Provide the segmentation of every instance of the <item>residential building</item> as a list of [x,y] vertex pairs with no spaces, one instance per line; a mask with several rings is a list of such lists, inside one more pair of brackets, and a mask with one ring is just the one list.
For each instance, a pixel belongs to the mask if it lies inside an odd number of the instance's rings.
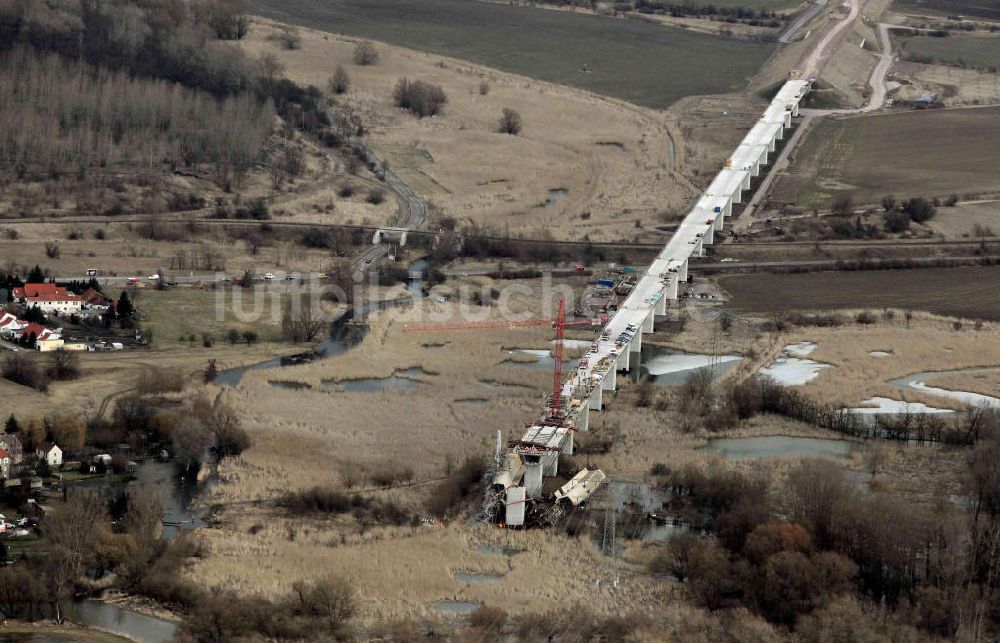
[[45,442],[35,451],[38,458],[45,461],[51,467],[57,467],[62,465],[63,459],[63,454],[61,448],[54,443]]
[[11,471],[12,459],[10,455],[6,450],[0,449],[0,478],[7,479],[9,478]]
[[20,320],[14,315],[13,315],[4,311],[0,313],[0,337],[11,337],[19,333],[22,328],[27,325],[27,322]]
[[13,295],[16,300],[20,300],[27,307],[37,306],[44,313],[55,313],[61,315],[66,315],[80,312],[84,299],[80,296],[68,292],[66,288],[51,284],[27,284],[22,287],[13,289]]
[[58,334],[51,330],[46,328],[40,324],[32,322],[26,325],[14,334],[19,339],[34,336],[36,342],[59,338]]
[[23,453],[23,447],[20,440],[17,435],[13,434],[0,433],[0,449],[5,451],[11,456],[12,464],[16,465],[22,463]]
[[108,308],[109,302],[105,296],[93,288],[88,288],[81,296],[84,303],[84,307],[89,308],[102,309],[106,310]]

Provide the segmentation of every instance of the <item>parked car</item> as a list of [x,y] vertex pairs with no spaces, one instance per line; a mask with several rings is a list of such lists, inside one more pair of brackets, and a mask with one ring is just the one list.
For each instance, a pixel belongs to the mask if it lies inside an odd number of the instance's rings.
[[275,275],[272,273],[269,272],[265,274],[265,280],[273,280],[275,279]]

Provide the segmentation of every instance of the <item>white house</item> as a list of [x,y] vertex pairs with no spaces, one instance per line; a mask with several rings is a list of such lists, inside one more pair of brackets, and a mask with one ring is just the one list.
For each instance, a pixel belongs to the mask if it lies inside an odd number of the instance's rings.
[[57,467],[62,465],[63,459],[63,454],[61,448],[54,443],[44,443],[38,447],[36,454],[40,460],[44,460],[50,467]]
[[20,320],[15,316],[4,311],[0,313],[0,336],[8,337],[12,337],[19,333],[21,329],[28,325],[28,322]]
[[66,315],[80,312],[84,301],[82,297],[68,292],[66,288],[47,283],[45,284],[27,284],[23,287],[13,289],[13,297],[23,302],[27,308],[36,306],[44,313],[56,313],[60,315]]
[[10,455],[6,450],[0,449],[0,477],[7,480],[10,476],[12,460]]

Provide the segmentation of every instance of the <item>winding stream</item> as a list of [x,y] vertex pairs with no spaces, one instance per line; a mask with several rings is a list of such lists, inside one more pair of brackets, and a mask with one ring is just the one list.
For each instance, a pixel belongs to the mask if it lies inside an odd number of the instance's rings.
[[174,640],[181,631],[177,623],[135,612],[109,603],[89,599],[65,604],[65,615],[69,620],[118,634],[145,643],[165,643]]
[[891,384],[902,390],[912,390],[956,400],[974,406],[981,406],[989,408],[1000,408],[1000,398],[977,393],[939,388],[927,385],[926,381],[943,375],[956,374],[970,374],[1000,371],[1000,366],[986,367],[938,371],[926,371],[891,380]]

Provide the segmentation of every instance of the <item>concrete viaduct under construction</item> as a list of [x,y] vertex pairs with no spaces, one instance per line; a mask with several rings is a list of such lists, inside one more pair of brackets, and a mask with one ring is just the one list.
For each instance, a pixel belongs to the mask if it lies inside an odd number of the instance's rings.
[[604,482],[605,474],[599,470],[583,470],[556,492],[554,498],[541,498],[543,478],[556,475],[559,455],[573,453],[574,432],[588,430],[590,412],[601,410],[604,393],[616,391],[616,373],[638,367],[643,334],[653,332],[656,316],[666,316],[668,301],[678,299],[680,283],[687,280],[689,258],[703,256],[705,244],[713,244],[715,234],[722,230],[726,219],[770,158],[799,110],[800,103],[811,87],[811,80],[790,79],[782,86],[764,113],[740,144],[657,257],[640,276],[629,296],[622,303],[561,389],[562,417],[552,418],[548,412],[504,452],[499,442],[495,477],[484,504],[484,517],[512,526],[553,524],[561,518],[567,503],[575,507],[585,500]]

